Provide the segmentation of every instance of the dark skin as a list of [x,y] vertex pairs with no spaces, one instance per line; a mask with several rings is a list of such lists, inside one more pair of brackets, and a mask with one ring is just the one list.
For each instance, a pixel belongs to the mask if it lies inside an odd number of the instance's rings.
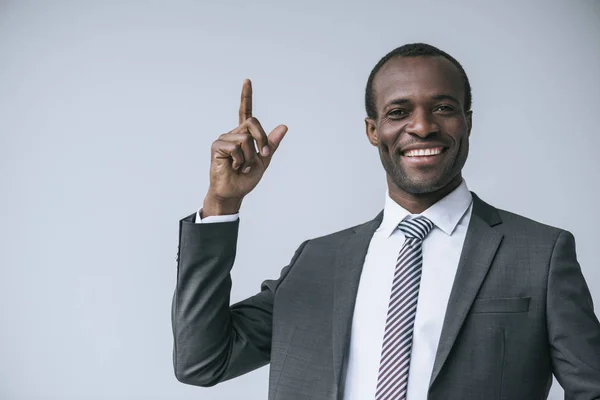
[[447,59],[437,56],[421,56],[417,57],[397,57],[390,60],[379,70],[373,82],[374,95],[377,118],[365,118],[367,136],[371,144],[377,147],[386,173],[390,197],[405,209],[414,214],[421,213],[458,187],[462,181],[461,172],[468,155],[470,133],[472,125],[472,112],[464,109],[465,94],[462,78],[458,69]]
[[208,191],[203,203],[202,218],[210,216],[233,214],[238,212],[245,196],[253,190],[262,178],[271,161],[273,155],[276,151],[284,137],[288,129],[284,124],[276,127],[267,135],[259,120],[253,116],[252,105],[252,98],[253,92],[250,80],[245,80],[242,87],[239,110],[239,125],[229,132],[220,135],[211,147],[210,183]]
[[[441,57],[399,57],[390,60],[381,68],[374,80],[374,90],[377,119],[365,119],[367,135],[371,143],[378,148],[387,177],[388,187],[391,198],[411,213],[421,213],[460,185],[462,179],[461,172],[468,154],[468,139],[471,128],[471,111],[464,111],[464,90],[462,78],[457,68],[449,61]],[[211,150],[210,185],[203,204],[202,217],[237,213],[244,198],[258,184],[287,131],[286,125],[279,125],[268,135],[252,113],[252,85],[247,79],[243,84],[239,112],[239,126],[231,131],[220,136],[213,144]],[[428,156],[404,154],[407,150],[416,149],[442,152]]]

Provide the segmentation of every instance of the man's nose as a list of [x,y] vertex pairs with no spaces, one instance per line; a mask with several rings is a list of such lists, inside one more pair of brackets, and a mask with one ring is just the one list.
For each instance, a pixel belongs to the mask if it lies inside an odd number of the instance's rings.
[[417,109],[412,112],[409,123],[406,127],[406,132],[413,134],[424,138],[432,134],[440,132],[440,127],[435,120],[434,115],[430,111],[426,110],[421,110]]

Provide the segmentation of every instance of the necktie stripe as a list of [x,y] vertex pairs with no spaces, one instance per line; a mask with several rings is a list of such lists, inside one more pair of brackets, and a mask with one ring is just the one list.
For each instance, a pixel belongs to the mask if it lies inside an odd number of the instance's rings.
[[391,297],[389,306],[396,306],[398,295],[402,296],[405,293],[411,293],[418,290],[418,286],[420,282],[421,277],[421,273],[420,269],[418,269],[404,281],[398,284],[400,286],[394,292]]
[[[419,292],[412,287],[407,290],[396,292],[390,302],[389,306],[395,309],[388,311],[388,318],[385,323],[388,323],[393,319],[397,312],[403,311],[406,305],[406,300],[411,296]],[[421,278],[420,273],[416,273],[412,280],[407,280],[408,285],[412,282],[416,287]]]
[[394,393],[398,391],[402,390],[402,382],[401,382],[403,374],[396,375],[390,375],[386,377],[385,384],[381,388],[376,394],[377,398],[393,398]]
[[422,255],[422,252],[415,252],[414,254],[410,254],[404,257],[397,266],[397,268],[400,268],[397,274],[397,277],[400,278],[405,271],[408,271],[414,268],[416,264],[420,264],[419,261]]
[[[414,301],[417,301],[418,297],[418,291],[407,292],[396,301],[393,301],[390,305],[395,308],[388,313],[388,320],[386,321],[386,325],[390,325],[394,324],[397,319],[397,314],[401,313],[405,315],[408,313],[404,312],[407,308],[407,307],[411,306]],[[420,275],[416,279],[420,280]]]
[[405,276],[410,273],[420,269],[420,265],[419,258],[407,257],[406,264],[401,266],[403,271],[398,272],[393,281],[393,285],[396,285],[403,281]]
[[423,240],[421,239],[425,236],[424,234],[426,231],[425,226],[414,223],[416,224],[404,225],[406,226],[400,228],[403,232],[412,238],[414,238],[418,240]]
[[399,252],[393,279],[389,302],[379,368],[375,400],[402,400],[406,399],[414,325],[417,307],[422,268],[422,241],[434,226],[432,222],[422,216],[401,222],[398,227],[405,235],[405,241]]
[[381,389],[378,393],[384,396],[387,392],[402,383],[406,384],[407,382],[405,378],[408,374],[410,357],[410,353],[403,355],[399,361],[398,365],[392,365],[395,367],[388,370],[386,375],[381,377],[382,384]]
[[[389,310],[388,315],[392,318],[388,321],[386,321],[386,329],[390,329],[394,325],[403,320],[408,316],[411,315],[412,311],[416,311],[416,302],[418,299],[418,291],[414,291],[408,292],[409,297],[405,297],[402,301],[393,303],[390,305],[394,308]],[[399,311],[401,318],[399,318],[398,313]],[[420,280],[420,276],[418,279]]]
[[[389,400],[393,399],[402,398],[406,396],[406,389],[407,383],[405,382],[400,385],[394,390],[390,392],[389,393],[385,399],[385,400]],[[402,379],[398,376],[398,380]]]
[[389,330],[394,333],[395,337],[384,344],[381,360],[382,364],[385,361],[387,356],[392,349],[400,345],[406,346],[405,340],[412,338],[411,334],[412,330],[412,325],[414,322],[415,316],[413,315],[407,319],[405,323],[400,324]]
[[415,219],[414,221],[415,225],[413,225],[415,229],[416,229],[420,232],[419,237],[422,240],[426,235],[430,229],[430,225],[423,220]]
[[406,276],[412,273],[417,272],[419,271],[421,266],[418,259],[407,260],[408,264],[409,263],[406,269],[400,273],[394,278],[393,283],[393,287],[394,287],[403,283],[406,281]]
[[410,362],[410,347],[406,347],[408,348],[398,349],[398,352],[394,354],[394,360],[395,362],[387,364],[385,368],[380,375],[381,380],[382,384],[382,389],[386,386],[389,381],[396,377],[401,376],[408,373],[409,366]]
[[419,263],[416,263],[404,273],[398,279],[394,279],[393,284],[393,291],[390,295],[390,302],[396,297],[398,293],[406,290],[410,290],[410,288],[407,289],[407,285],[414,281],[415,277],[420,277],[421,270]]
[[407,380],[405,379],[408,374],[410,357],[410,354],[408,354],[403,357],[403,362],[396,365],[392,366],[385,377],[381,380],[382,384],[380,390],[379,388],[376,394],[376,398],[385,397],[389,392],[394,390],[394,388],[401,388],[403,383],[407,385]]
[[381,362],[382,364],[386,363],[389,357],[390,353],[394,351],[394,349],[400,347],[404,348],[411,344],[412,337],[410,334],[411,330],[409,325],[409,327],[398,327],[396,330],[396,334],[399,336],[394,340],[390,341],[386,343],[384,352],[381,357],[382,361]]
[[401,229],[405,235],[409,235],[409,236],[417,238],[421,236],[421,231],[418,226],[407,226],[403,229]]
[[402,271],[410,266],[413,261],[417,260],[421,260],[422,252],[420,248],[416,249],[411,249],[407,247],[410,251],[406,254],[401,254],[398,259],[396,267],[401,271]]
[[381,359],[383,363],[386,356],[386,352],[390,349],[397,346],[402,343],[405,339],[410,337],[411,329],[411,325],[414,323],[415,315],[411,315],[407,318],[402,316],[402,321],[398,321],[398,323],[390,327],[389,331],[394,334],[394,337],[385,342],[382,348],[382,355]]
[[397,362],[387,365],[384,371],[380,374],[379,379],[381,384],[379,392],[384,393],[389,387],[390,382],[392,382],[398,377],[400,377],[408,373],[409,364],[410,360],[410,353],[402,352],[397,358]]
[[[381,383],[381,390],[377,390],[382,396],[386,392],[399,384],[406,383],[409,369],[410,359],[410,346],[401,352],[395,360],[397,361],[386,366],[385,371],[383,371],[379,378]],[[391,385],[389,384],[395,381],[395,385]]]
[[402,322],[395,324],[387,329],[390,333],[390,337],[387,337],[384,341],[382,347],[382,358],[384,355],[384,350],[387,350],[387,348],[395,343],[398,343],[403,338],[403,333],[408,327],[410,332],[410,326],[414,321],[416,314],[410,314],[402,317]]
[[[386,344],[381,356],[382,362],[387,362],[391,351],[397,347],[406,347],[407,343],[405,343],[408,339],[412,340],[411,332],[411,328],[409,324],[409,326],[398,326],[395,331],[398,335],[398,339],[390,341]],[[412,324],[414,321],[414,317],[413,319]]]

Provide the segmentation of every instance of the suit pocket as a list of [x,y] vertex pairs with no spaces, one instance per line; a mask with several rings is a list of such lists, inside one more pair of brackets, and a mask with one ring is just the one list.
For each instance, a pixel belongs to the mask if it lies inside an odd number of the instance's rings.
[[517,297],[513,298],[476,298],[471,309],[471,313],[519,313],[528,312],[529,309],[530,297]]

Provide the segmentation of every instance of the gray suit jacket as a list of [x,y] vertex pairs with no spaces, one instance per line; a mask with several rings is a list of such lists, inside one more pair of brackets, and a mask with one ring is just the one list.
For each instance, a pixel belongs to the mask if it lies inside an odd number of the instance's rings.
[[[600,399],[600,325],[594,313],[591,296],[576,259],[574,238],[569,232],[547,226],[508,212],[496,209],[474,196],[473,211],[449,301],[430,382],[428,399],[534,400],[547,398],[553,372],[565,390],[566,398],[576,400]],[[177,284],[173,300],[174,368],[177,379],[191,385],[210,386],[256,369],[270,362],[269,400],[331,400],[343,398],[344,378],[352,315],[362,267],[370,240],[382,220],[381,212],[375,219],[349,229],[302,243],[278,280],[266,280],[257,295],[230,306],[231,270],[234,263],[239,222],[212,224],[194,224],[194,214],[180,221],[180,229]]]

